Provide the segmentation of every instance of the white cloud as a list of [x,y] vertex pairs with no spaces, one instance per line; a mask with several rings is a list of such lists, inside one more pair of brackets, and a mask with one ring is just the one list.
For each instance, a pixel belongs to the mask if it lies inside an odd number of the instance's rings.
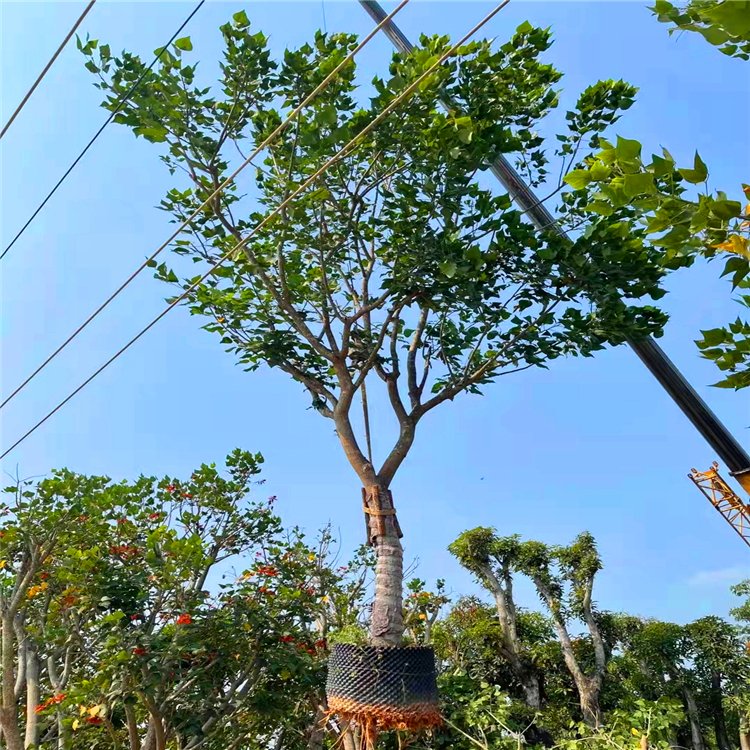
[[732,585],[750,577],[750,567],[746,566],[734,566],[721,569],[700,571],[692,575],[688,580],[688,584],[694,586],[723,585]]

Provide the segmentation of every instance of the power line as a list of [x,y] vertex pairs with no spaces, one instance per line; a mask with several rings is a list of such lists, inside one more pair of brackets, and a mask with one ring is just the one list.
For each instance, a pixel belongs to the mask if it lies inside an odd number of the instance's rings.
[[14,111],[9,119],[0,132],[0,140],[3,137],[13,122],[21,111],[58,57],[78,27],[95,4],[96,0],[91,0],[88,4],[57,49],[24,97]]
[[73,332],[64,342],[60,345],[8,396],[0,404],[1,410],[95,319],[141,272],[152,263],[155,259],[206,206],[210,204],[263,149],[267,147],[318,94],[325,89],[344,67],[376,36],[382,25],[396,15],[410,0],[403,0],[400,4],[369,33],[328,75],[288,116],[239,166],[235,171],[221,183],[142,264],[92,313]]
[[[421,75],[408,86],[369,123],[301,185],[250,231],[248,235],[231,248],[199,278],[193,282],[144,328],[124,345],[44,417],[0,455],[0,460],[6,456],[57,412],[105,369],[159,322],[167,313],[181,302],[193,291],[227,259],[245,247],[250,239],[270,221],[278,215],[301,193],[321,176],[328,168],[348,154],[354,145],[384,120],[386,116],[406,98],[417,89],[424,79],[430,75],[449,57],[511,1],[503,0],[498,5],[444,53]],[[262,279],[265,274],[262,268],[256,268],[255,271]],[[409,1],[405,0],[399,8]]]
[[46,196],[0,255],[0,260],[2,260],[30,225],[94,143],[143,81],[146,76],[206,1],[200,0],[196,6],[171,37],[167,44],[161,47],[150,64],[126,93],[120,97],[114,109]]

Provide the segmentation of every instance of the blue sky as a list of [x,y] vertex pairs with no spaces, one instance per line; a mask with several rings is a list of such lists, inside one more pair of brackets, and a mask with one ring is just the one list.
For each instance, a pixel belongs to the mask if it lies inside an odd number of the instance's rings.
[[[549,371],[531,371],[500,380],[484,397],[464,397],[432,413],[420,427],[416,445],[394,484],[408,559],[419,558],[421,577],[446,577],[452,591],[468,591],[472,584],[445,549],[460,531],[480,524],[560,544],[587,528],[597,537],[605,565],[596,594],[601,607],[680,621],[710,613],[725,614],[732,602],[727,586],[750,574],[748,550],[687,479],[690,467],[707,468],[715,456],[628,348],[622,346],[591,359],[558,361]],[[4,472],[39,475],[59,466],[121,478],[139,474],[185,474],[202,461],[219,461],[237,445],[266,455],[267,494],[278,494],[284,519],[313,530],[330,519],[348,549],[361,542],[363,526],[357,481],[340,452],[331,424],[308,409],[309,400],[299,387],[277,372],[243,373],[186,311],[176,310],[1,464]],[[2,393],[6,394],[171,232],[166,215],[154,208],[171,183],[153,148],[122,128],[110,127],[1,265]],[[522,20],[554,28],[556,43],[548,56],[565,74],[562,114],[584,87],[600,78],[624,78],[641,88],[637,103],[617,126],[617,133],[643,140],[649,150],[664,144],[685,164],[696,147],[711,168],[711,186],[733,190],[747,181],[748,66],[724,57],[693,35],[670,37],[640,2],[514,2],[485,29],[502,42]],[[1,225],[4,246],[105,117],[75,45],[69,46],[2,142]],[[164,287],[145,274],[2,414],[2,443],[7,446],[163,308]],[[726,283],[718,279],[719,265],[699,265],[670,279],[664,305],[672,317],[661,344],[741,442],[747,443],[750,412],[747,396],[708,387],[718,377],[711,364],[699,359],[692,342],[699,329],[722,324],[736,314]],[[1,81],[3,122],[83,7],[80,2],[2,2]],[[270,35],[275,50],[302,43],[324,22],[321,2],[207,2],[188,28],[198,56],[210,66],[219,50],[218,26],[243,6],[254,25]],[[193,6],[182,2],[99,2],[82,26],[93,37],[146,56],[168,38]],[[414,2],[399,15],[400,26],[414,39],[420,32],[461,34],[492,6],[484,2]],[[371,21],[356,3],[325,1],[326,28],[366,33]],[[364,52],[360,62],[368,77],[386,68],[392,48],[380,37]],[[529,586],[519,588],[522,604],[536,605]]]

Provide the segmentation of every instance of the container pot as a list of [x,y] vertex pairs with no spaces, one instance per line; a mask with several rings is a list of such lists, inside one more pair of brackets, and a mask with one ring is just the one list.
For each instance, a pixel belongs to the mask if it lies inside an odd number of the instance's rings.
[[439,710],[434,650],[430,647],[382,647],[336,644],[329,658],[326,691],[329,711],[374,731],[393,729],[422,729],[438,726],[441,722]]

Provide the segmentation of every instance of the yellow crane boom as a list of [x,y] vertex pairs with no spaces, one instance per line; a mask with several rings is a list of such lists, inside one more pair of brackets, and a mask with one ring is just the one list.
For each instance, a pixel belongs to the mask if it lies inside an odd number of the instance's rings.
[[750,504],[745,504],[719,473],[718,465],[715,461],[708,471],[700,472],[693,468],[688,476],[701,491],[717,511],[721,514],[748,546],[750,546]]

